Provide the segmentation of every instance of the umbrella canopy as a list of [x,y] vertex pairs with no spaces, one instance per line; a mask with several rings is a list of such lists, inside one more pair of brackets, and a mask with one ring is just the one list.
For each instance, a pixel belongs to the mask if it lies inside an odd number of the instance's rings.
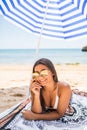
[[17,25],[28,31],[32,32],[34,34],[38,34],[46,38],[61,39],[65,39],[76,38],[82,36],[87,35],[87,0],[1,0],[0,5],[0,14],[1,14],[6,18],[8,19],[16,25]]

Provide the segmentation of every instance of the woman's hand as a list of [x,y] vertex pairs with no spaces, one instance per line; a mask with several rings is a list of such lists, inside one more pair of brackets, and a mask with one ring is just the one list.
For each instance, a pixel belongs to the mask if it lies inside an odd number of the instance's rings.
[[32,103],[31,108],[32,112],[38,113],[42,112],[42,108],[40,98],[40,92],[41,86],[37,81],[33,80],[32,79],[30,86],[31,97]]
[[41,85],[36,81],[34,80],[32,80],[30,86],[30,92],[36,95],[40,94]]
[[28,110],[26,110],[22,111],[22,113],[23,117],[27,120],[35,120],[35,115],[32,111]]

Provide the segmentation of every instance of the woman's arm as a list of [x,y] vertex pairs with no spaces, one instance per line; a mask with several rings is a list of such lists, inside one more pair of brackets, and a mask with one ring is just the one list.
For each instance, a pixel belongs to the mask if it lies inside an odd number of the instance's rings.
[[72,91],[69,85],[65,83],[60,83],[59,88],[59,100],[57,110],[60,114],[60,115],[64,115],[69,105],[72,94]]
[[40,96],[38,95],[33,95],[32,98],[32,102],[31,111],[37,113],[41,113],[42,112],[42,108],[40,100]]
[[65,85],[62,85],[60,91],[59,89],[60,93],[59,91],[60,94],[58,106],[56,111],[45,113],[35,113],[29,110],[25,110],[23,114],[24,118],[28,120],[53,120],[58,119],[62,117],[63,117],[64,113],[65,115],[66,110],[68,107],[72,93],[69,85],[63,86]]
[[58,119],[64,115],[61,115],[56,111],[51,112],[47,113],[39,114],[41,113],[33,113],[32,111],[28,110],[24,110],[22,113],[24,118],[27,120],[54,120]]
[[32,111],[36,113],[41,113],[42,111],[42,109],[40,99],[40,91],[41,87],[39,83],[35,82],[32,82],[30,86],[31,98],[32,102],[31,111]]

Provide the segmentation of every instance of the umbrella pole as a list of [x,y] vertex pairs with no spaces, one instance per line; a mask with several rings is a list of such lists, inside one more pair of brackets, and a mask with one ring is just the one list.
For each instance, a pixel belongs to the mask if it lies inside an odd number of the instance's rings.
[[[43,31],[46,17],[47,12],[49,3],[50,0],[47,0],[47,3],[45,12],[43,20],[41,29],[39,38],[36,49],[36,55],[35,53],[34,63],[39,57],[39,49],[41,41]],[[28,94],[26,97],[29,97],[30,95],[29,91]],[[31,73],[31,75],[32,75],[32,74]],[[32,78],[32,77],[31,76],[31,78]]]
[[46,17],[49,4],[50,0],[47,0],[47,3],[45,13],[43,19],[42,25],[39,38],[37,45],[36,52],[35,59],[36,61],[39,57],[39,49],[40,45],[43,32],[45,21]]

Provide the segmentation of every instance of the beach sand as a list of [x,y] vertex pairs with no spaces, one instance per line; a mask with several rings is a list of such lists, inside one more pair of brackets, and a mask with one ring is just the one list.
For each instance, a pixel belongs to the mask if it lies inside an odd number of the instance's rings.
[[[32,66],[30,65],[0,65],[0,113],[6,110],[15,105],[26,98],[28,96],[29,88],[29,83],[31,78]],[[59,65],[55,65],[55,67],[57,71],[58,75],[58,79],[65,82],[69,83],[72,89],[74,89],[76,88],[82,91],[86,91],[87,93],[87,64],[67,64],[61,65],[61,64]]]

